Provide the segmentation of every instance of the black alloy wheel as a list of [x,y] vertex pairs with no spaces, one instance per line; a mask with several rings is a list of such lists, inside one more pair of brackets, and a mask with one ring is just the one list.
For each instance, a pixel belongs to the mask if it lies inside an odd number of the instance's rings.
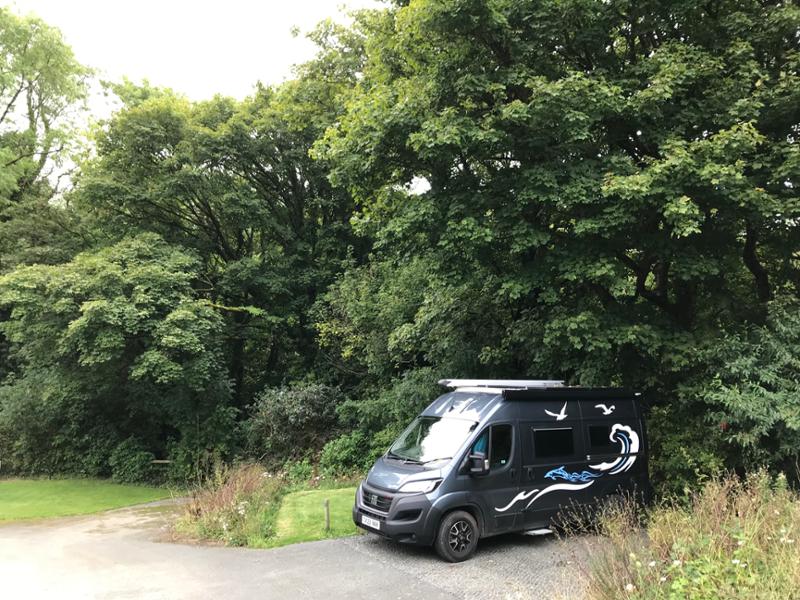
[[444,559],[450,562],[460,562],[469,558],[474,554],[479,536],[477,522],[469,512],[456,510],[446,515],[441,521],[434,545],[438,554]]

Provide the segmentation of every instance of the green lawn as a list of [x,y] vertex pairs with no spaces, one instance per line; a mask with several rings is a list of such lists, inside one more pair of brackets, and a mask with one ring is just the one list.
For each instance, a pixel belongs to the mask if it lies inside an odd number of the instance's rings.
[[36,480],[13,479],[0,481],[0,521],[74,515],[89,513],[162,499],[170,496],[169,490],[162,488],[117,484],[105,481],[82,479]]
[[[325,489],[301,491],[288,494],[283,498],[275,523],[275,536],[269,540],[269,546],[280,546],[300,542],[317,540],[329,537],[339,537],[355,534],[357,530],[352,520],[352,510],[355,493],[354,487],[335,489]],[[326,533],[323,503],[327,498],[330,502],[331,530]]]

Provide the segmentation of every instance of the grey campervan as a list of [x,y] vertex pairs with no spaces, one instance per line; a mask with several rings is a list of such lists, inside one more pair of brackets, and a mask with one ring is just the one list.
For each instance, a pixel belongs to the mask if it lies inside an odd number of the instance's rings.
[[479,538],[515,531],[547,533],[554,517],[566,506],[595,504],[609,496],[624,493],[648,493],[647,447],[639,393],[612,388],[584,388],[564,386],[560,381],[518,380],[443,380],[439,383],[453,390],[434,400],[405,430],[386,453],[378,459],[357,490],[353,514],[356,526],[406,544],[433,545],[442,558],[456,563],[473,555]]

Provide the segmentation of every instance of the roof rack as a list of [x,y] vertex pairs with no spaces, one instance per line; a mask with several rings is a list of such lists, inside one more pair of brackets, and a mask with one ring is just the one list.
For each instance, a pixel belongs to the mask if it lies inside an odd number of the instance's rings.
[[443,386],[452,388],[467,387],[482,387],[502,389],[522,389],[541,388],[564,387],[564,380],[503,380],[499,379],[495,380],[487,379],[441,379],[438,383]]

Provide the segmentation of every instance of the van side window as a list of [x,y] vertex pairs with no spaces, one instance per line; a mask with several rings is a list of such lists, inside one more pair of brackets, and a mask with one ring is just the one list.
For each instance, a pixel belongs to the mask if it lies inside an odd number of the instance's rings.
[[556,429],[533,429],[534,447],[535,457],[538,459],[542,458],[561,457],[569,456],[574,454],[573,428],[560,428]]
[[511,425],[497,425],[492,427],[491,434],[490,468],[496,468],[506,465],[510,460],[512,445],[512,429]]
[[619,451],[619,444],[613,442],[610,438],[611,427],[607,425],[591,425],[588,427],[589,431],[590,451],[593,453],[610,453]]
[[488,446],[489,428],[481,434],[474,444],[471,451],[472,454],[483,454],[484,456],[488,456]]

